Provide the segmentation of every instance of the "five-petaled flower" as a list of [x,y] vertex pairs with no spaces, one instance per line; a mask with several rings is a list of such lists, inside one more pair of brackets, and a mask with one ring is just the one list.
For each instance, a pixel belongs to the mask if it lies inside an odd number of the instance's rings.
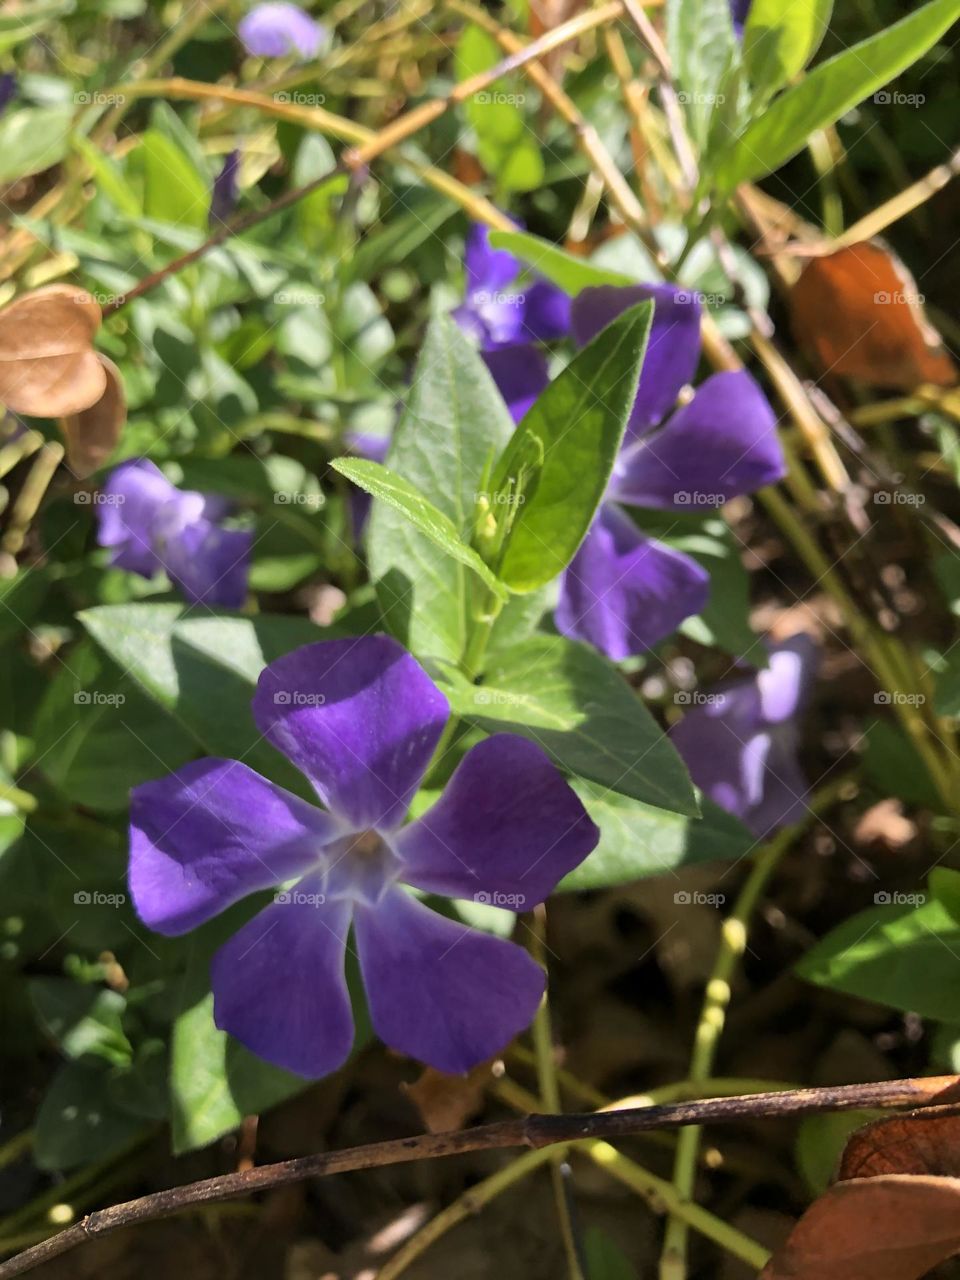
[[97,505],[99,545],[112,549],[111,564],[149,579],[163,569],[190,601],[232,608],[240,608],[246,599],[249,562],[253,536],[252,531],[223,528],[220,523],[230,505],[220,497],[177,489],[152,462],[140,459],[122,464],[110,474]]
[[756,381],[745,371],[717,373],[707,378],[689,401],[664,420],[695,373],[700,353],[700,305],[696,296],[668,285],[606,286],[584,289],[573,302],[572,327],[576,341],[583,346],[631,304],[652,298],[655,308],[648,346],[624,442],[606,496],[597,517],[562,580],[555,620],[560,632],[588,641],[615,661],[645,651],[672,633],[685,618],[701,611],[709,596],[709,575],[695,560],[642,533],[619,504],[684,512],[717,504],[779,480],[785,469],[773,412]]
[[537,745],[519,736],[499,733],[468,750],[432,809],[404,826],[404,817],[436,750],[449,714],[448,702],[417,662],[391,638],[376,636],[310,643],[265,667],[252,703],[257,728],[308,778],[326,809],[308,803],[233,760],[205,759],[133,790],[129,884],[136,909],[150,928],[171,936],[191,930],[254,891],[290,885],[214,954],[211,973],[216,1023],[257,1054],[303,1076],[320,1077],[341,1065],[352,1049],[353,1025],[344,968],[350,925],[374,1028],[387,1045],[448,1073],[463,1072],[497,1052],[532,1020],[545,986],[545,974],[521,947],[440,916],[401,886],[408,885],[426,893],[535,906],[594,848],[600,835],[573,790]]
[[465,301],[452,313],[459,326],[477,340],[485,361],[515,420],[519,421],[549,381],[546,358],[537,343],[553,341],[568,335],[571,304],[568,295],[546,280],[536,280],[521,287],[516,283],[521,263],[508,250],[492,248],[487,227],[476,224],[470,228],[465,251],[466,286]]
[[324,28],[300,7],[285,0],[269,0],[269,2],[256,5],[239,23],[238,32],[248,54],[265,57],[282,57],[295,54],[304,59],[315,57],[324,38]]
[[798,717],[811,682],[816,663],[816,648],[810,636],[801,633],[770,649],[769,666],[747,677],[713,691],[699,701],[671,731],[671,737],[697,785],[722,808],[739,817],[758,839],[765,837],[778,828],[800,820],[807,809],[808,788],[797,759]]

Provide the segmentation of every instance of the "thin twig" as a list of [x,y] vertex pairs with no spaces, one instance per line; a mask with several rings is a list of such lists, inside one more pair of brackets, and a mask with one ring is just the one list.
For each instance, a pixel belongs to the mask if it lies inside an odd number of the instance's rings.
[[538,1149],[555,1144],[620,1139],[645,1131],[764,1118],[778,1118],[818,1112],[960,1104],[960,1076],[948,1075],[727,1097],[595,1114],[530,1115],[461,1130],[396,1139],[344,1150],[317,1154],[216,1177],[150,1194],[88,1215],[78,1223],[0,1265],[0,1280],[12,1280],[89,1239],[119,1228],[176,1214],[188,1206],[222,1201],[279,1186],[350,1171],[383,1167],[425,1159],[445,1158],[475,1151],[521,1148]]

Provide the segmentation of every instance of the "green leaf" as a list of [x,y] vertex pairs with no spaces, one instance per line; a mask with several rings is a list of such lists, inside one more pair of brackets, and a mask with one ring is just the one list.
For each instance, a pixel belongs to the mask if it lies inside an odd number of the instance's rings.
[[108,155],[82,135],[77,135],[74,140],[74,145],[90,168],[94,177],[97,190],[104,193],[120,212],[133,219],[141,218],[144,212],[139,197],[127,181],[119,165]]
[[491,732],[510,730],[536,741],[564,770],[621,794],[676,813],[695,816],[700,812],[686,769],[669,740],[638,697],[634,696],[615,667],[590,647],[559,636],[537,635],[492,659],[483,685],[477,687],[455,672],[448,673],[448,694],[455,713]]
[[508,250],[538,274],[548,280],[573,297],[584,288],[605,285],[624,286],[637,283],[634,277],[591,264],[590,262],[572,255],[545,240],[526,232],[491,231],[490,243],[495,248]]
[[72,0],[52,0],[52,3],[39,3],[24,7],[19,7],[8,15],[0,13],[0,54],[28,39],[31,39],[55,20],[73,11],[75,6]]
[[667,0],[666,13],[667,44],[678,90],[679,101],[683,104],[691,135],[701,151],[705,148],[710,129],[711,118],[716,108],[723,105],[721,89],[725,89],[729,71],[739,62],[740,50],[732,22],[729,0]]
[[960,0],[933,0],[885,30],[819,64],[803,81],[785,92],[728,147],[715,175],[718,186],[723,192],[772,172],[803,148],[810,134],[835,122],[849,110],[905,70],[930,49],[960,16]]
[[941,902],[934,898],[920,904],[882,904],[850,917],[816,945],[797,966],[798,974],[809,981],[901,1010],[944,1021],[960,1022],[960,985],[957,981],[957,969],[960,956],[960,926]]
[[118,1071],[87,1063],[71,1062],[63,1065],[54,1078],[42,1101],[36,1120],[34,1158],[40,1169],[59,1170],[92,1163],[116,1154],[144,1131],[144,1121],[118,1108],[114,1103],[113,1090]]
[[955,651],[947,656],[943,669],[937,673],[934,696],[935,711],[939,715],[954,718],[960,717],[960,655]]
[[700,863],[737,861],[755,848],[756,840],[740,822],[704,797],[700,797],[702,818],[690,818],[642,803],[594,783],[578,781],[573,786],[602,834],[598,846],[579,866],[561,881],[557,891],[576,891],[607,887],[667,873],[681,867]]
[[508,593],[476,551],[462,540],[456,527],[450,519],[436,507],[409,481],[380,464],[369,460],[345,457],[333,460],[331,466],[374,497],[396,509],[436,546],[446,554],[474,571],[486,585],[502,600],[507,600]]
[[936,867],[931,870],[928,879],[929,887],[937,901],[943,905],[955,922],[960,923],[960,872],[946,867]]
[[30,107],[5,115],[0,121],[0,183],[7,185],[25,177],[42,172],[60,162],[67,153],[69,136],[74,114],[73,105],[55,105],[40,107]]
[[585,347],[543,392],[524,417],[496,465],[493,491],[521,495],[498,568],[498,577],[517,593],[532,591],[555,578],[572,559],[588,529],[605,492],[619,450],[636,391],[654,305],[644,301],[626,310]]
[[210,201],[210,193],[207,184],[184,153],[169,137],[155,129],[148,129],[143,133],[140,146],[135,154],[143,168],[145,187],[144,206],[147,217],[165,223],[204,229],[207,224]]
[[[387,462],[391,470],[427,494],[458,531],[469,529],[487,465],[511,437],[515,425],[478,352],[449,317],[439,313],[430,321],[405,410],[395,430]],[[398,511],[384,503],[374,503],[366,541],[370,567],[388,628],[416,654],[458,661],[466,647],[471,581],[465,565],[443,554]]]
[[[544,180],[544,163],[534,135],[527,129],[520,107],[524,95],[510,93],[502,80],[464,101],[464,111],[476,134],[478,157],[503,191],[531,191],[541,186]],[[457,80],[461,82],[496,65],[503,56],[495,40],[477,25],[467,25],[457,42],[455,64]]]
[[122,1016],[126,1006],[126,999],[116,991],[79,983],[67,978],[35,978],[29,984],[30,996],[42,1026],[67,1058],[74,1059],[89,1056],[101,1058],[114,1065],[127,1065],[132,1060],[132,1049],[122,1026]]
[[631,1261],[616,1242],[598,1227],[592,1226],[587,1228],[584,1237],[584,1251],[587,1264],[587,1273],[591,1280],[636,1280],[637,1273]]
[[745,68],[756,101],[763,101],[801,72],[817,51],[829,25],[834,0],[802,0],[798,3],[784,4],[782,0],[752,0],[744,32],[743,45]]

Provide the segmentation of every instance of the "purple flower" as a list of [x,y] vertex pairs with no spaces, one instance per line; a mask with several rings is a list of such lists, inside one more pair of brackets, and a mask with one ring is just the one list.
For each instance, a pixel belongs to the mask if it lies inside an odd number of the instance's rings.
[[701,695],[697,703],[671,731],[671,738],[688,767],[694,782],[716,803],[739,818],[760,839],[780,827],[800,820],[807,807],[808,788],[797,759],[797,716],[810,685],[816,663],[816,647],[810,636],[799,634],[770,650],[770,665],[747,678]]
[[305,60],[316,56],[324,37],[324,29],[308,14],[296,5],[279,0],[272,0],[254,7],[239,23],[238,32],[248,54],[265,57],[283,57],[295,53]]
[[393,640],[383,635],[311,643],[270,664],[261,675],[252,705],[259,731],[306,775],[326,809],[307,803],[235,761],[207,758],[132,791],[130,885],[135,907],[148,927],[171,936],[193,929],[250,893],[293,882],[214,954],[211,971],[216,1024],[262,1057],[307,1077],[334,1071],[350,1053],[354,1030],[343,964],[351,926],[374,1029],[389,1046],[449,1073],[463,1072],[499,1050],[534,1018],[546,976],[523,949],[437,914],[403,888],[530,909],[594,848],[600,835],[571,788],[538,746],[521,737],[500,733],[470,748],[431,810],[406,826],[402,822],[441,738],[449,713],[447,701],[416,661]]
[[208,222],[212,225],[226,220],[233,214],[237,201],[237,178],[239,166],[240,152],[235,149],[227,153],[222,167],[213,184]]
[[743,31],[748,18],[751,0],[730,0],[730,8],[734,29],[738,37],[742,37]]
[[190,601],[239,609],[246,599],[248,568],[253,532],[221,528],[219,521],[227,514],[228,504],[221,498],[175,488],[151,461],[139,460],[124,463],[110,474],[97,505],[99,545],[113,549],[111,564],[149,579],[162,568]]
[[618,504],[687,512],[720,505],[733,496],[749,493],[782,477],[785,469],[773,412],[758,385],[747,372],[722,372],[707,378],[689,402],[668,416],[682,388],[694,377],[700,354],[700,305],[694,296],[667,284],[621,288],[605,286],[583,290],[573,302],[572,327],[575,340],[584,345],[629,305],[651,298],[656,306],[647,351],[623,446],[602,508],[562,580],[555,622],[562,633],[586,640],[615,661],[645,651],[673,632],[685,618],[700,612],[708,602],[709,576],[695,560],[643,534]]
[[474,223],[469,233],[465,250],[466,300],[452,313],[459,326],[478,342],[485,360],[513,416],[518,422],[549,381],[546,359],[535,343],[552,341],[566,336],[570,329],[571,300],[562,290],[542,279],[520,289],[515,286],[521,263],[507,250],[491,248],[487,227]]
[[15,98],[18,92],[18,86],[17,79],[14,73],[7,72],[0,75],[0,116],[4,113],[6,109]]
[[[352,432],[347,435],[346,441],[352,453],[362,458],[384,464],[391,442],[389,436],[377,435],[367,432]],[[351,531],[354,542],[359,544],[369,517],[372,504],[371,494],[350,483],[348,490],[348,503]]]

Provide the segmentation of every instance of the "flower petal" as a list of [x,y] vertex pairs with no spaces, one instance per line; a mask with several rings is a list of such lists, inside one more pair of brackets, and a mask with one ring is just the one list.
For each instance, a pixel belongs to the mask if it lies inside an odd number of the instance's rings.
[[160,554],[161,562],[171,578],[180,586],[189,601],[239,610],[246,600],[250,558],[254,534],[249,530],[225,530],[205,517],[189,524],[163,544]]
[[467,237],[464,255],[466,273],[467,295],[479,291],[496,291],[502,289],[516,278],[519,271],[519,262],[507,249],[494,249],[490,243],[490,232],[487,226],[475,222],[471,227]]
[[781,478],[786,470],[773,411],[756,381],[746,371],[728,371],[715,374],[703,383],[690,402],[676,411],[662,429],[645,437],[626,458],[622,457],[612,491],[618,500],[639,506],[686,510],[707,505],[718,506],[731,497],[752,492]]
[[528,345],[513,345],[483,351],[483,358],[515,422],[519,422],[549,382],[549,376],[546,358],[538,348]]
[[700,305],[695,295],[668,285],[653,284],[626,287],[610,286],[593,287],[582,290],[572,302],[572,330],[578,345],[585,345],[627,308],[642,300],[654,299],[654,315],[636,398],[628,425],[628,436],[638,436],[657,423],[672,409],[683,386],[693,379],[700,355]]
[[136,787],[131,794],[131,840],[129,885],[137,912],[150,929],[173,936],[192,929],[254,891],[269,887],[302,873],[316,860],[321,848],[341,832],[332,817],[272,783],[237,761],[207,759],[189,763],[168,777]]
[[574,868],[595,848],[600,834],[563,776],[538,745],[511,733],[496,734],[474,746],[459,764],[438,802],[420,819],[399,831],[394,844],[405,865],[401,878],[419,888],[445,896],[470,898],[525,911],[544,900],[562,877]]
[[695,560],[643,535],[615,504],[605,503],[563,578],[555,619],[561,633],[587,641],[615,661],[646,651],[674,632],[684,618],[701,612],[709,597],[709,575]]
[[537,280],[525,289],[523,309],[523,335],[532,341],[549,342],[565,337],[570,332],[572,300],[565,292],[547,280]]
[[804,633],[799,633],[771,649],[768,667],[758,672],[757,681],[765,720],[772,725],[784,721],[795,715],[800,708],[813,676],[817,661],[817,648],[812,638]]
[[545,973],[520,947],[442,917],[395,886],[376,908],[357,908],[355,919],[355,934],[373,1027],[387,1045],[445,1073],[463,1073],[502,1049],[532,1021],[545,987]]
[[350,1054],[354,1033],[351,1005],[344,973],[345,949],[351,914],[348,902],[324,902],[320,876],[309,876],[253,918],[213,955],[211,967],[215,1023],[260,1057],[301,1076],[316,1078],[338,1069]]
[[141,459],[122,464],[111,473],[106,482],[96,509],[98,521],[98,541],[101,546],[113,549],[112,564],[150,578],[160,567],[154,548],[153,532],[156,515],[165,503],[176,497],[178,491],[152,462]]
[[253,701],[254,718],[261,732],[307,776],[331,811],[357,828],[376,827],[387,829],[400,823],[419,784],[449,716],[448,702],[416,661],[393,638],[381,635],[313,643],[298,649],[270,664],[261,675]]
[[283,57],[295,53],[305,59],[315,57],[324,38],[324,29],[307,13],[295,5],[284,0],[271,0],[254,7],[238,24],[238,33],[249,55],[268,57]]

